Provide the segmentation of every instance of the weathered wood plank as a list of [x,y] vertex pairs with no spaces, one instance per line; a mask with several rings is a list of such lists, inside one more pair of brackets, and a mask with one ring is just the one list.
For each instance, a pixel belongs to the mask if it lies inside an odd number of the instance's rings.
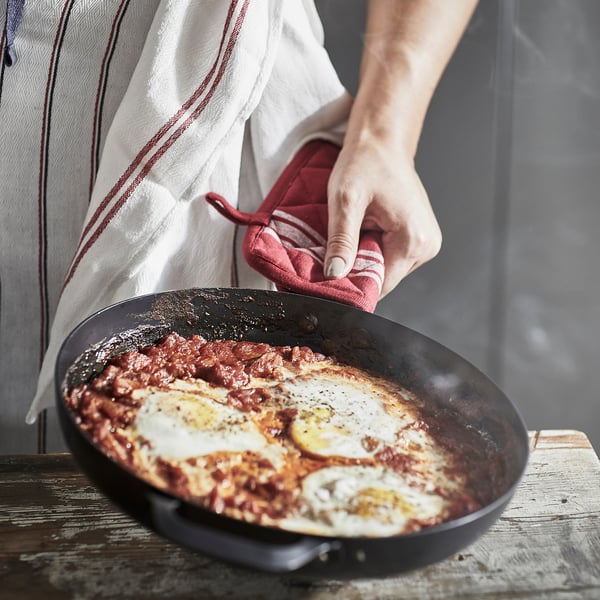
[[435,565],[397,577],[369,580],[304,582],[292,577],[285,578],[235,568],[179,548],[146,530],[111,506],[79,473],[69,455],[0,457],[0,600],[118,598],[257,598],[289,600],[308,598],[317,600],[334,598],[357,599],[477,598],[485,600],[521,598],[549,598],[558,600],[595,599],[600,598],[600,462],[583,434],[576,432],[533,432],[532,437],[533,451],[528,470],[510,506],[487,534],[460,554]]
[[563,448],[568,449],[592,449],[592,446],[588,438],[582,432],[571,430],[545,430],[531,433],[530,437],[533,442],[533,448],[540,449],[559,449]]

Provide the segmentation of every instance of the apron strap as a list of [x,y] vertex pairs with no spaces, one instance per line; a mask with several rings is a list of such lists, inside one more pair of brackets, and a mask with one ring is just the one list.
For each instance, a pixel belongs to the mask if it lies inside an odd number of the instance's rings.
[[7,6],[5,30],[6,34],[6,43],[3,57],[5,65],[10,67],[16,63],[17,59],[16,53],[14,49],[14,44],[19,26],[21,22],[25,0],[7,0]]

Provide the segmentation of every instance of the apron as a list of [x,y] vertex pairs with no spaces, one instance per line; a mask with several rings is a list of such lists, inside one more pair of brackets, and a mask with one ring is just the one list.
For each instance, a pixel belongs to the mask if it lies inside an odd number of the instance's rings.
[[0,354],[0,404],[4,429],[18,431],[36,390],[36,383],[65,276],[80,236],[107,133],[139,58],[159,0],[29,0],[24,4],[0,0],[0,26],[6,24],[0,33],[3,60],[0,65],[0,344],[7,350]]

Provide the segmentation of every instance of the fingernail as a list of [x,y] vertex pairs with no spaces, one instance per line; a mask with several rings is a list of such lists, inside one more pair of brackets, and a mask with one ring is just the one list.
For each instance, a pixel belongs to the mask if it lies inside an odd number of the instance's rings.
[[326,277],[331,278],[339,278],[343,276],[345,272],[346,268],[346,263],[342,258],[338,257],[333,257],[329,262],[325,273]]

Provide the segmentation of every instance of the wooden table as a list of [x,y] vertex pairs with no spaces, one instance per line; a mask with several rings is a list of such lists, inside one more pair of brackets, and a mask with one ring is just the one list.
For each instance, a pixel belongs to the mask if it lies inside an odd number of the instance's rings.
[[526,475],[507,510],[489,531],[465,551],[437,564],[399,576],[374,580],[332,581],[313,583],[238,569],[182,549],[149,532],[119,512],[90,485],[67,454],[0,457],[0,600],[122,598],[146,599],[157,598],[180,599],[225,598],[312,599],[453,599],[457,598],[492,599],[600,599],[600,462],[584,434],[572,431],[531,432],[532,455]]

